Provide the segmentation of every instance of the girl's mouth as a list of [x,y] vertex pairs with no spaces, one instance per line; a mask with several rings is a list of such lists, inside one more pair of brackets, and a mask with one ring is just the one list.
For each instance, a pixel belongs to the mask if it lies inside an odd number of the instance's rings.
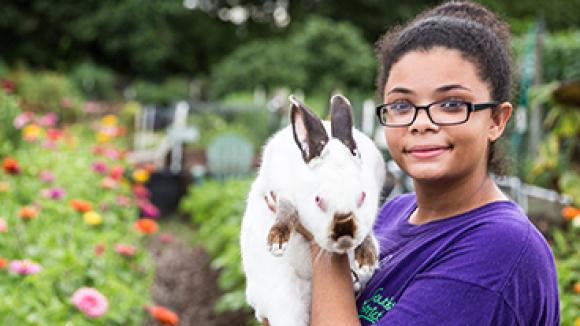
[[416,145],[404,150],[404,153],[408,154],[417,159],[429,159],[434,158],[454,149],[452,145]]

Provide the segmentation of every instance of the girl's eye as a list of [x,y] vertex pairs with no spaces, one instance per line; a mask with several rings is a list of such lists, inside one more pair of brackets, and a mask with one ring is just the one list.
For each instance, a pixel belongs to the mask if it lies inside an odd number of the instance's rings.
[[407,102],[402,101],[398,102],[392,103],[389,105],[389,109],[398,111],[402,111],[411,110],[413,106],[409,103]]
[[466,102],[460,100],[456,100],[452,99],[453,100],[446,100],[441,102],[436,106],[446,111],[462,111],[467,108],[467,106]]

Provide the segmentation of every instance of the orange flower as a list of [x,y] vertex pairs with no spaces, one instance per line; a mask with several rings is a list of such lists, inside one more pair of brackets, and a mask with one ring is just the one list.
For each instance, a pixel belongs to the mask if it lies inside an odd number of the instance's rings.
[[19,174],[20,172],[20,168],[17,160],[11,157],[10,157],[3,159],[3,168],[6,174]]
[[576,282],[574,286],[574,291],[576,294],[580,294],[580,282]]
[[142,218],[138,220],[134,223],[134,225],[135,229],[144,234],[150,234],[154,233],[158,231],[158,226],[157,222],[152,219],[146,218]]
[[19,215],[22,219],[27,220],[33,219],[37,217],[38,213],[37,209],[31,206],[24,206],[26,207],[22,207],[19,212]]
[[69,203],[72,208],[80,212],[86,213],[92,210],[92,204],[89,202],[85,200],[79,199],[72,199]]
[[162,323],[166,325],[175,325],[179,322],[179,318],[177,314],[170,310],[164,307],[160,306],[149,306],[151,307],[146,307],[146,309],[153,318]]
[[567,206],[563,208],[561,212],[562,215],[565,219],[570,220],[574,219],[576,216],[580,215],[580,209],[571,206]]
[[0,257],[0,269],[5,269],[8,264],[8,260],[2,257]]

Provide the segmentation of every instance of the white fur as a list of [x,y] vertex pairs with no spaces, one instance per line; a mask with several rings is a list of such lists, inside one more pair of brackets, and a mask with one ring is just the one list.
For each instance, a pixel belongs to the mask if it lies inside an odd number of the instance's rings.
[[[357,228],[354,239],[356,248],[371,231],[376,217],[379,196],[385,177],[384,159],[371,140],[359,131],[352,129],[360,157],[355,156],[338,140],[331,137],[330,123],[323,122],[330,139],[320,156],[306,164],[293,138],[292,126],[288,126],[277,133],[269,140],[264,148],[261,167],[248,196],[246,210],[242,221],[241,248],[244,270],[246,277],[246,294],[248,303],[255,309],[256,317],[260,320],[267,318],[272,326],[297,326],[309,324],[310,306],[311,257],[309,243],[295,231],[284,250],[270,252],[267,243],[268,232],[275,221],[275,215],[267,206],[264,198],[273,190],[279,199],[284,198],[294,204],[299,214],[301,223],[312,233],[317,243],[326,251],[342,252],[330,238],[332,218],[335,212],[354,212],[357,220]],[[363,273],[362,281],[366,282],[374,270],[358,266],[351,260],[351,266]],[[314,201],[316,195],[321,195],[329,206],[325,214]],[[367,195],[360,209],[355,205],[363,190]],[[348,254],[352,258],[354,249],[349,249]]]

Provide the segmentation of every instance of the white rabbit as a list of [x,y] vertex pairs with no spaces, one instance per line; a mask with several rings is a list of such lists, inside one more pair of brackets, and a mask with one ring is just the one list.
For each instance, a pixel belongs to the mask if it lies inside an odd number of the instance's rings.
[[308,326],[310,317],[310,300],[311,258],[309,241],[295,231],[297,227],[302,227],[311,234],[319,246],[325,251],[349,254],[352,269],[356,279],[355,290],[368,280],[377,267],[378,245],[371,232],[377,212],[379,195],[385,178],[385,168],[382,155],[369,138],[352,127],[352,110],[349,101],[338,94],[331,99],[331,123],[323,122],[303,104],[291,95],[291,125],[277,132],[267,143],[263,151],[261,167],[248,195],[246,210],[243,217],[241,233],[241,247],[243,266],[246,277],[246,295],[248,303],[253,307],[258,320],[273,326]]

